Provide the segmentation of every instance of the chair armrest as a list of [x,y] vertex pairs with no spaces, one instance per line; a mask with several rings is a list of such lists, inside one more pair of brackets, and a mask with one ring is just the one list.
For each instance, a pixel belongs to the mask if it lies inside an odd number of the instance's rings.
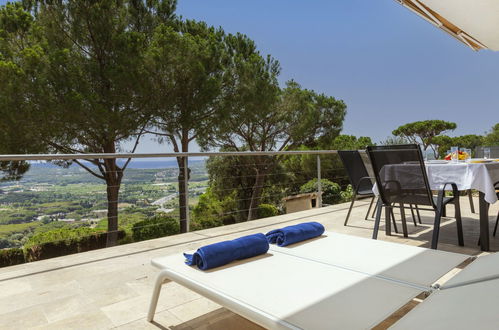
[[445,189],[447,185],[451,185],[452,186],[453,196],[455,198],[459,198],[459,192],[457,186],[457,184],[452,182],[447,182],[449,183],[444,183],[443,187],[439,190],[437,200],[437,206],[440,205],[442,205],[444,196],[445,194]]
[[357,193],[361,183],[366,180],[370,180],[368,181],[372,184],[371,185],[373,184],[372,179],[374,179],[374,178],[366,176],[367,177],[363,177],[359,179],[359,182],[358,180],[354,193],[355,191],[355,195]]
[[453,182],[448,182],[444,184],[441,190],[444,191],[445,191],[445,189],[447,185],[451,185],[452,187],[452,189],[454,197],[458,196],[459,190],[458,192],[457,184]]
[[360,184],[362,181],[369,180],[372,184],[372,180],[375,180],[375,178],[367,176],[365,177],[360,178],[357,184],[357,186],[360,186]]

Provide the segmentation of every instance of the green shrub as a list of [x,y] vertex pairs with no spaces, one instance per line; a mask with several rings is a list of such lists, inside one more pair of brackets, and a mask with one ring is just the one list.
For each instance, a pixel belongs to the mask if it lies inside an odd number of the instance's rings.
[[[45,259],[97,249],[106,247],[107,239],[107,233],[88,227],[81,227],[77,228],[63,228],[39,233],[32,236],[25,245],[26,255],[27,261],[33,261]],[[124,232],[120,230],[118,233],[118,240],[125,236]]]
[[178,220],[166,215],[158,215],[156,216],[133,224],[132,229],[132,236],[134,241],[140,241],[178,234],[180,232],[180,228]]
[[191,230],[198,230],[216,227],[228,224],[232,224],[236,222],[236,214],[231,211],[238,209],[235,200],[235,191],[221,200],[219,198],[212,190],[211,188],[208,188],[206,192],[200,195],[198,203],[192,210],[192,215]]
[[191,223],[190,229],[194,231],[199,230],[217,227],[221,226],[225,224],[235,223],[235,222],[231,216],[209,216],[211,217],[201,218],[195,218]]
[[[322,198],[323,204],[336,204],[342,202],[343,199],[341,193],[341,188],[338,184],[326,179],[321,179]],[[317,192],[318,186],[318,181],[316,177],[308,182],[301,186],[300,192],[303,193]]]
[[348,185],[346,189],[345,190],[341,192],[342,201],[345,202],[351,201],[353,197],[354,194],[352,185]]
[[258,213],[258,218],[264,218],[278,215],[278,209],[274,205],[268,204],[260,204],[257,211]]
[[6,249],[0,250],[0,267],[5,267],[20,264],[25,262],[25,258],[23,249],[17,248],[13,248],[9,249]]

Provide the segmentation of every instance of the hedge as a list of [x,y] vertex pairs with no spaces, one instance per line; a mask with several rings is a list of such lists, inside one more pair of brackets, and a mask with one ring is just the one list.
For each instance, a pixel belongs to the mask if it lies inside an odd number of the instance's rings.
[[[326,179],[321,179],[322,199],[323,204],[337,204],[342,202],[343,198],[341,192],[341,187],[336,183]],[[318,181],[316,177],[300,187],[300,192],[305,193],[316,192],[318,189]]]
[[268,204],[260,204],[257,211],[258,213],[258,218],[264,218],[278,215],[278,210],[274,205]]
[[8,249],[4,249],[0,250],[0,267],[5,267],[24,263],[25,262],[25,258],[23,249],[17,248],[12,248]]
[[[24,247],[26,252],[26,261],[33,261],[45,259],[98,249],[106,247],[107,239],[107,233],[99,231],[95,229],[87,227],[82,227],[71,229],[59,229],[36,234],[30,238]],[[125,235],[125,231],[119,230],[117,239],[122,239]]]
[[178,220],[169,216],[163,215],[157,215],[157,216],[135,223],[132,227],[132,236],[134,241],[140,241],[168,236],[180,233],[180,226]]

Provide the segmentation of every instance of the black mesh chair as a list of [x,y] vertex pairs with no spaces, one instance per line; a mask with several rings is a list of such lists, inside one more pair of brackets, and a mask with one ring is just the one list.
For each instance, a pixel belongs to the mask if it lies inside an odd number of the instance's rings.
[[[405,145],[377,146],[368,147],[367,151],[374,171],[377,187],[380,197],[373,234],[373,239],[377,238],[380,222],[382,208],[388,209],[393,208],[395,204],[400,205],[404,237],[408,237],[404,209],[404,205],[410,204],[428,206],[435,212],[434,226],[431,249],[437,248],[442,213],[446,204],[454,204],[455,208],[458,239],[459,246],[464,245],[459,199],[459,192],[455,183],[446,183],[438,193],[438,197],[433,195],[429,185],[422,154],[418,145]],[[453,197],[445,197],[445,189],[449,184],[452,188]],[[386,212],[386,221],[387,233],[390,229],[390,212]]]
[[370,177],[360,154],[357,150],[349,150],[347,151],[338,151],[338,154],[346,170],[354,192],[353,197],[344,224],[346,226],[348,222],[354,203],[359,197],[371,197],[371,199],[368,210],[365,217],[367,220],[375,198],[372,190],[374,178]]

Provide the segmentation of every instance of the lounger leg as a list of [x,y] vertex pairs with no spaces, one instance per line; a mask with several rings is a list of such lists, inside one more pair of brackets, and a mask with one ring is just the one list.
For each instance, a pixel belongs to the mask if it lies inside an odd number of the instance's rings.
[[358,194],[354,193],[354,196],[351,202],[346,218],[344,224],[344,226],[348,226],[347,225],[353,206],[356,199],[357,195]]
[[381,200],[378,198],[376,205],[376,214],[374,227],[373,231],[373,235],[372,237],[373,239],[377,239],[378,232],[381,219],[382,208],[383,208]]
[[403,203],[398,204],[400,205],[401,218],[403,230],[403,235],[404,237],[408,237],[408,233],[406,219],[404,205]]
[[374,201],[375,197],[373,196],[370,201],[369,207],[365,217],[365,220],[369,220],[368,219],[370,212],[371,209]]
[[158,275],[151,300],[147,318],[148,321],[152,323],[154,316],[162,285],[167,278],[166,273],[167,272],[163,271],[158,274]]

